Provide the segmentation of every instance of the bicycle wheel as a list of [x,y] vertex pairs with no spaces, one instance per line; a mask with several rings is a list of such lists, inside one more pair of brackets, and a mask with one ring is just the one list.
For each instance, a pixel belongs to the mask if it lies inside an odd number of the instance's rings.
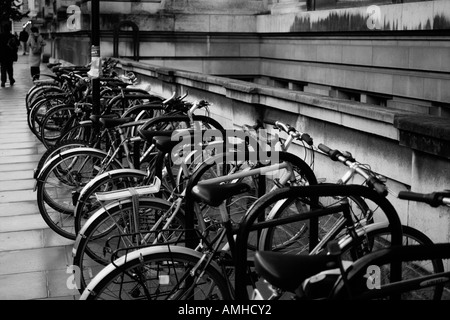
[[89,142],[81,140],[68,140],[56,144],[50,148],[48,148],[42,156],[35,170],[35,174],[34,177],[36,178],[39,174],[44,165],[57,154],[61,154],[64,151],[75,148],[80,147],[87,147],[89,146]]
[[74,218],[75,234],[79,232],[84,224],[90,216],[107,203],[108,202],[99,202],[95,196],[95,193],[122,189],[150,184],[152,181],[145,172],[133,169],[119,169],[117,170],[110,170],[94,178],[85,186],[80,190],[75,192],[73,198],[75,202]]
[[71,239],[75,239],[74,220],[74,206],[72,196],[73,192],[79,191],[93,178],[104,171],[121,168],[121,164],[117,161],[112,161],[110,165],[105,167],[104,160],[108,155],[104,152],[91,148],[79,148],[72,150],[67,150],[60,155],[53,158],[40,173],[36,180],[37,199],[39,210],[43,218],[50,227],[56,232],[64,237]]
[[79,300],[191,300],[231,300],[225,277],[219,272],[219,267],[212,263],[200,273],[191,274],[192,269],[198,264],[203,254],[198,252],[175,246],[171,247],[161,246],[150,248],[145,248],[131,253],[116,260],[103,269],[88,285]]
[[88,141],[91,147],[95,147],[102,150],[106,150],[105,144],[106,146],[106,135],[100,136],[100,130],[96,130],[90,120],[81,121],[81,122],[75,126],[69,129],[60,136],[58,142],[62,142],[68,140],[79,140]]
[[132,93],[134,92],[125,92],[125,96],[121,95],[118,95],[110,100],[105,108],[109,112],[116,113],[121,115],[128,109],[132,108],[136,106],[148,104],[154,102],[159,102],[162,100],[158,97],[155,97],[149,94],[144,94],[141,92]]
[[[391,233],[387,227],[370,230],[357,240],[359,241],[353,241],[342,248],[342,259],[347,260],[353,260],[351,252],[355,247],[363,247],[365,254],[391,247]],[[442,259],[424,259],[422,260],[401,261],[402,280],[410,280],[444,271],[444,267]],[[438,284],[434,286],[403,292],[399,298],[402,300],[433,300],[450,299],[450,294],[449,287],[445,288],[445,284]],[[403,226],[403,246],[420,245],[434,245],[433,241],[426,235],[420,231],[409,226]],[[387,263],[370,266],[378,273],[372,278],[374,282],[372,289],[377,285],[381,286],[389,284],[390,270],[390,261],[385,262]],[[367,276],[364,279],[364,286],[367,282]],[[381,298],[388,299],[390,295]],[[370,289],[366,285],[365,290]]]
[[[234,223],[239,223],[242,218],[257,199],[271,190],[288,185],[303,186],[317,184],[317,180],[313,171],[303,160],[292,154],[285,152],[279,152],[278,164],[282,164],[289,163],[293,169],[294,179],[285,179],[288,173],[287,169],[279,169],[264,175],[250,175],[243,178],[231,179],[227,183],[240,182],[246,183],[251,187],[249,192],[231,198],[227,200],[227,208],[231,218]],[[195,204],[189,195],[193,187],[201,181],[206,181],[213,178],[245,172],[256,168],[256,164],[248,160],[241,160],[242,156],[235,152],[219,155],[202,163],[195,171],[190,179],[186,192],[186,212],[199,212],[208,223],[216,221],[220,215],[218,208],[208,206],[204,204]],[[257,232],[252,232],[249,236],[248,248],[252,250],[256,249],[259,237]],[[268,162],[267,166],[273,164]]]
[[[286,254],[310,254],[312,249],[320,253],[329,241],[336,238],[341,234],[346,232],[346,226],[345,221],[340,213],[335,214],[325,215],[318,218],[318,241],[321,248],[311,248],[310,243],[310,220],[302,220],[266,228],[261,231],[259,250],[282,252]],[[311,211],[310,201],[301,197],[292,197],[270,205],[263,209],[269,212],[267,219],[281,219],[306,212]],[[364,200],[361,197],[351,196],[346,198],[349,203],[349,207],[354,223],[367,225],[372,222],[372,211]],[[345,199],[341,197],[319,197],[319,208],[326,208],[336,204]]]
[[39,139],[41,139],[40,133],[42,121],[48,111],[64,103],[64,99],[51,98],[53,99],[46,98],[42,98],[32,105],[32,110],[27,114],[27,119],[29,127],[33,134]]
[[61,105],[53,108],[47,112],[42,120],[40,132],[40,139],[46,148],[49,148],[57,142],[61,135],[63,130],[67,128],[70,124],[71,126],[76,125],[78,121],[74,106],[70,104],[66,105]]
[[25,98],[26,104],[27,112],[30,112],[32,108],[34,102],[43,97],[49,96],[53,93],[65,93],[64,90],[57,86],[49,85],[51,86],[43,85],[39,85],[41,86],[36,86],[30,89]]
[[[111,260],[112,256],[117,254],[116,258],[126,253],[128,248],[135,246],[138,247],[147,244],[152,244],[155,240],[156,232],[150,233],[151,229],[160,230],[169,216],[172,217],[169,227],[170,231],[158,233],[162,238],[157,242],[159,243],[173,240],[182,241],[183,231],[176,231],[184,228],[184,217],[182,212],[178,212],[175,216],[171,216],[172,211],[172,207],[171,203],[161,199],[155,198],[139,198],[139,230],[133,232],[131,224],[133,214],[133,204],[131,200],[127,200],[108,204],[98,211],[86,223],[80,231],[76,239],[72,252],[74,265],[79,267],[81,277],[78,289],[82,292],[93,277],[107,265]],[[136,244],[137,238],[137,231],[141,237],[141,243]],[[137,249],[131,248],[130,251]],[[155,226],[158,221],[159,225]]]

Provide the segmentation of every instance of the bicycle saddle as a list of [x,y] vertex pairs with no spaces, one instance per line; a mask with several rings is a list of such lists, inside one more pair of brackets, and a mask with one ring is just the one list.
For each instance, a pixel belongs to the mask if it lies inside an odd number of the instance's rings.
[[245,183],[216,184],[206,184],[197,185],[192,188],[192,194],[196,199],[201,201],[211,206],[216,207],[220,205],[224,201],[232,196],[247,192],[250,190],[250,186]]
[[173,148],[178,144],[179,144],[179,141],[173,140],[172,140],[171,136],[155,136],[153,139],[157,149],[165,153],[170,153]]
[[283,254],[267,251],[257,251],[255,255],[255,269],[257,273],[271,284],[280,289],[287,291],[294,292],[306,279],[323,271],[338,268],[336,257],[329,255],[303,255]]

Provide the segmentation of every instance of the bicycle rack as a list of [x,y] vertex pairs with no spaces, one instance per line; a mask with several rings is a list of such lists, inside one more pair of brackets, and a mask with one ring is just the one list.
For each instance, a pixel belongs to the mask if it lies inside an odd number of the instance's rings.
[[113,57],[118,58],[119,58],[119,35],[122,27],[127,26],[132,28],[133,30],[133,40],[132,38],[133,46],[133,60],[138,61],[139,61],[139,49],[140,45],[139,38],[139,29],[137,25],[133,22],[129,20],[126,20],[121,22],[115,27],[113,35]]

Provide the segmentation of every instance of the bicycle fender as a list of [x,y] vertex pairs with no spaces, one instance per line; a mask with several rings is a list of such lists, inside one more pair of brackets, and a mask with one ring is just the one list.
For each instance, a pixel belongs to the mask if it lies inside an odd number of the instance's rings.
[[[116,201],[108,203],[104,206],[97,210],[86,222],[82,227],[75,240],[75,242],[73,246],[72,251],[73,256],[75,256],[80,242],[86,232],[86,231],[95,220],[103,214],[108,211],[115,206],[119,205],[123,205],[128,203],[132,203],[132,199],[126,199],[128,200],[124,200]],[[152,201],[168,205],[169,207],[173,204],[166,200],[159,198],[153,197],[155,198],[151,198]]]
[[[45,172],[46,175],[46,172],[47,168],[56,164],[61,158],[65,156],[69,156],[73,153],[74,154],[78,153],[81,149],[82,148],[77,148],[75,149],[69,149],[57,154],[45,163],[36,179],[37,180],[41,179]],[[98,154],[99,155],[106,156],[107,152],[98,149],[87,147],[82,147],[83,151],[87,151]],[[116,160],[114,161],[116,161],[118,165],[120,165]]]
[[128,174],[132,175],[135,174],[144,177],[148,174],[144,171],[136,169],[114,169],[116,170],[111,170],[103,173],[90,180],[83,188],[80,192],[78,203],[82,199],[85,192],[90,188],[97,182],[100,180],[104,179],[106,177],[112,178],[113,177],[117,174]]
[[[134,259],[138,259],[142,256],[144,256],[166,252],[169,253],[179,253],[194,256],[199,259],[204,255],[197,251],[185,247],[177,246],[170,246],[170,248],[167,246],[154,246],[140,249],[132,252],[117,259],[113,262],[109,264],[100,271],[91,281],[87,286],[84,291],[79,300],[84,300],[91,294],[92,288],[96,286],[107,274],[118,268],[119,268],[127,262]],[[212,260],[211,265],[220,272],[219,266]]]

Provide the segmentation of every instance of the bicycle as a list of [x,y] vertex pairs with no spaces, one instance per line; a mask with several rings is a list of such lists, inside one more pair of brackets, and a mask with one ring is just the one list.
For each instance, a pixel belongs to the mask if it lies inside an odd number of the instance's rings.
[[[337,244],[332,244],[330,250],[332,254],[319,257],[284,255],[271,252],[258,252],[255,257],[256,271],[275,287],[292,292],[295,298],[300,300],[321,299],[349,299],[364,300],[381,299],[446,300],[450,299],[449,271],[444,271],[443,267],[438,270],[429,268],[428,265],[443,259],[450,259],[450,244],[446,243],[427,244],[394,246],[373,252],[352,263],[343,260],[340,248]],[[446,191],[427,193],[419,193],[407,191],[400,191],[397,198],[426,203],[433,207],[444,206],[450,206],[450,192]],[[403,266],[402,278],[395,281],[389,281],[388,275],[393,264],[402,264],[408,267]],[[291,272],[287,273],[286,263],[298,271],[295,275]]]
[[[377,206],[363,198],[353,195],[342,197],[337,195],[319,199],[320,208],[332,208],[337,205],[345,205],[348,209],[321,217],[318,224],[311,224],[308,220],[298,220],[294,218],[300,213],[311,210],[311,205],[304,198],[301,193],[297,194],[286,189],[283,195],[278,194],[268,195],[263,199],[259,199],[256,205],[248,215],[265,215],[279,221],[287,221],[274,226],[268,225],[260,231],[259,245],[258,250],[263,251],[273,251],[285,254],[304,254],[315,255],[323,252],[330,241],[337,239],[339,246],[347,253],[347,259],[355,260],[368,253],[390,245],[392,234],[386,221],[374,221]],[[355,174],[360,175],[368,186],[384,197],[390,192],[377,174],[371,171],[368,165],[359,164],[348,152],[342,153],[338,150],[332,150],[323,144],[319,144],[318,148],[333,160],[341,162],[350,168],[338,181],[337,184],[347,184]],[[404,244],[418,243],[423,244],[430,244],[434,243],[420,231],[407,226],[402,226],[403,232],[402,240]],[[433,268],[436,272],[443,268],[441,261],[434,261]],[[273,298],[280,298],[283,292]],[[273,196],[278,201],[273,200]]]
[[[199,200],[212,206],[220,208],[221,228],[213,242],[209,245],[203,238],[201,244],[205,250],[191,249],[186,242],[186,247],[175,245],[166,244],[142,248],[127,248],[132,251],[114,260],[95,276],[87,286],[80,299],[95,299],[120,297],[133,299],[138,298],[156,299],[160,298],[169,299],[197,299],[202,292],[206,295],[203,299],[239,299],[243,289],[247,293],[246,284],[251,283],[252,288],[256,287],[255,279],[248,273],[252,261],[247,259],[247,248],[248,238],[242,240],[242,224],[238,229],[233,227],[225,202],[228,197],[247,192],[250,187],[244,183],[234,183],[232,184],[197,184],[193,189],[194,196]],[[344,195],[349,193],[363,195],[379,203],[391,223],[391,228],[401,233],[401,227],[394,208],[385,199],[369,188],[361,186],[345,185],[340,186],[320,185],[292,187],[301,189],[307,197],[313,198],[317,195],[326,195],[330,193]],[[258,222],[263,225],[278,223],[274,220]],[[235,276],[234,288],[229,278],[233,271]],[[271,193],[278,193],[282,188]],[[326,214],[331,213],[325,209]]]

